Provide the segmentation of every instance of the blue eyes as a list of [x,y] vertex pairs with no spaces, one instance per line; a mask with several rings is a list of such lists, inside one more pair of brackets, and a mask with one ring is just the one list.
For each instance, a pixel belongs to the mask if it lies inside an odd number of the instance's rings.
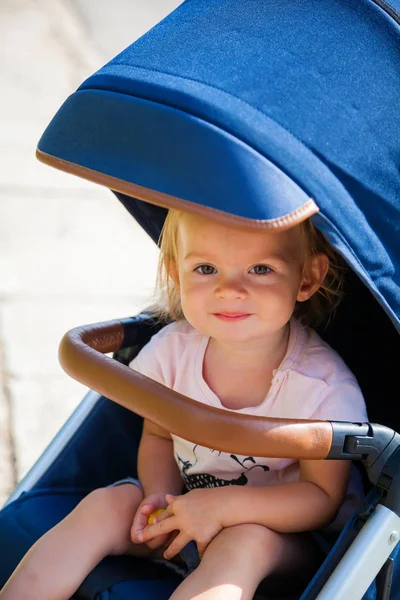
[[[253,267],[249,270],[249,273],[259,275],[265,275],[273,271],[267,266],[262,264],[258,264]],[[197,267],[195,271],[203,275],[213,275],[218,271],[212,265],[204,264]]]

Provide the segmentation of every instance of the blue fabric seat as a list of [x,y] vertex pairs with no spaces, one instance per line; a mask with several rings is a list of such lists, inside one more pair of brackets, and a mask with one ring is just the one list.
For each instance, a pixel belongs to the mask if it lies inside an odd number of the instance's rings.
[[[2,550],[0,565],[0,585],[6,581],[20,560],[37,539],[67,515],[84,496],[88,490],[82,491],[63,489],[44,489],[23,494],[20,498],[6,507],[0,514],[0,546]],[[108,557],[101,562],[85,580],[75,595],[73,600],[113,600],[131,598],[137,600],[152,598],[159,600],[166,600],[181,580],[173,571],[162,565],[126,556],[127,557]]]

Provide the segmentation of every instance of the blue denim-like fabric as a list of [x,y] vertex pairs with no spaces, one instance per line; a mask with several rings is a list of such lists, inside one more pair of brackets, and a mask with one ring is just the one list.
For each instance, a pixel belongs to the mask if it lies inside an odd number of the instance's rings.
[[193,540],[186,545],[180,553],[180,558],[184,561],[186,566],[188,570],[188,574],[197,568],[200,563],[200,559],[196,543]]

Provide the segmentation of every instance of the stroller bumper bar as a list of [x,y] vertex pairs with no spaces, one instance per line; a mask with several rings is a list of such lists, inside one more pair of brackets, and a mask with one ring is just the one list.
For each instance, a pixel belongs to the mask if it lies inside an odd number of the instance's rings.
[[329,422],[256,417],[251,415],[240,415],[231,411],[210,407],[177,393],[131,369],[124,364],[104,355],[115,352],[135,341],[136,335],[129,329],[139,327],[137,319],[109,322],[75,328],[65,334],[61,342],[59,352],[60,364],[69,375],[111,400],[149,420],[188,440],[226,452],[272,457],[286,457],[316,459],[326,459],[331,447],[332,437],[332,427]]
[[[378,424],[299,420],[259,417],[235,414],[231,411],[216,409],[202,404],[175,392],[129,368],[119,357],[125,348],[143,345],[160,327],[145,313],[133,318],[79,327],[68,332],[61,341],[59,353],[61,364],[68,374],[113,401],[189,440],[223,451],[232,452],[231,439],[235,440],[236,452],[261,456],[290,458],[360,460],[364,462],[371,482],[385,490],[390,489],[392,480],[396,479],[397,450],[400,444],[400,436],[390,428]],[[118,361],[103,355],[117,352]]]

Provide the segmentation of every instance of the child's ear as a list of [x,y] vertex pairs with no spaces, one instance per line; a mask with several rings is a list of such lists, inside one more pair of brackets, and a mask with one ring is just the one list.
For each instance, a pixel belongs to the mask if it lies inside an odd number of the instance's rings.
[[323,282],[327,273],[329,266],[329,259],[324,253],[318,253],[310,259],[308,264],[304,269],[302,282],[297,297],[297,301],[302,302],[308,300],[319,288]]
[[168,266],[168,273],[171,278],[176,286],[179,287],[179,273],[177,263],[175,260],[171,259],[171,260]]

